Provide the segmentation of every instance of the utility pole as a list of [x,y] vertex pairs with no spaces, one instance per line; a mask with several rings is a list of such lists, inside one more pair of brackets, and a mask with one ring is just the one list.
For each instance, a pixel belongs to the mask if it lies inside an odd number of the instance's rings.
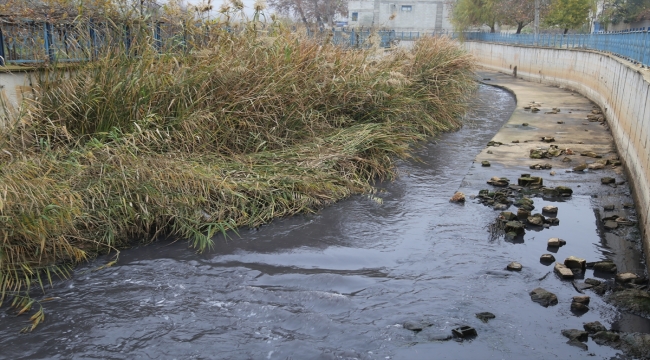
[[535,0],[534,9],[535,13],[534,14],[534,45],[538,45],[539,33],[539,20],[540,4],[540,0]]

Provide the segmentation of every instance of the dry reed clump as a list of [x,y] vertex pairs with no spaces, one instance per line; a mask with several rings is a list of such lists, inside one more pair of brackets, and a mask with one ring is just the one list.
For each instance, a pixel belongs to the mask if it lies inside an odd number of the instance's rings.
[[446,38],[422,38],[411,51],[401,50],[377,58],[362,50],[351,51],[281,32],[270,38],[222,33],[204,50],[195,53],[158,55],[143,48],[136,59],[110,54],[69,74],[45,73],[39,84],[36,101],[15,126],[0,133],[0,300],[20,294],[35,283],[45,285],[53,275],[66,276],[67,267],[97,254],[129,245],[132,239],[150,241],[162,234],[189,238],[199,251],[210,247],[214,233],[267,223],[275,218],[314,210],[353,194],[370,191],[373,180],[393,177],[393,158],[407,156],[410,145],[438,132],[457,128],[473,83],[472,60]]

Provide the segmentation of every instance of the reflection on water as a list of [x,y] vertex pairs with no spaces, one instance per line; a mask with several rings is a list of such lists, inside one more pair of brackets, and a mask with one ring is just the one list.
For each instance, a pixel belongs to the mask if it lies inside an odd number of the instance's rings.
[[[399,163],[401,176],[395,182],[379,185],[383,205],[359,195],[314,214],[281,220],[257,229],[244,230],[228,239],[217,239],[213,252],[197,254],[183,242],[163,242],[123,252],[118,265],[98,272],[77,271],[73,279],[59,284],[46,295],[61,298],[47,305],[48,321],[32,334],[18,335],[17,330],[26,319],[1,314],[2,358],[116,358],[327,359],[342,358],[381,359],[393,358],[414,359],[449,358],[460,359],[581,358],[587,353],[566,344],[560,329],[577,328],[587,321],[611,322],[618,314],[599,299],[592,297],[592,310],[578,319],[568,309],[574,287],[547,274],[552,268],[538,262],[549,237],[561,236],[576,245],[558,250],[557,259],[576,254],[591,259],[602,259],[606,251],[597,232],[589,198],[577,197],[559,204],[560,226],[526,234],[521,245],[502,241],[490,242],[486,227],[497,213],[472,201],[464,205],[450,204],[447,199],[458,189],[474,158],[512,113],[515,103],[510,93],[482,85],[478,90],[472,116],[461,131],[443,135],[418,150],[421,161]],[[400,325],[407,320],[427,321],[436,329],[447,332],[459,325],[472,325],[480,335],[470,342],[424,342]],[[530,301],[528,292],[540,285],[559,295],[560,305],[546,309]],[[607,358],[616,351],[589,343],[590,351]],[[525,265],[520,273],[503,272],[506,263],[518,261]],[[496,314],[496,318],[484,324],[473,315],[486,310]],[[549,203],[537,198],[535,207]]]

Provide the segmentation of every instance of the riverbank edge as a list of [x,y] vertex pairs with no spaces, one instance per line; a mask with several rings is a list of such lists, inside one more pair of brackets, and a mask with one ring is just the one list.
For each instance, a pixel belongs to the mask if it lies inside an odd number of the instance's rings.
[[639,223],[643,241],[643,246],[646,262],[646,271],[650,272],[650,268],[647,261],[650,257],[650,170],[650,101],[650,72],[613,55],[587,50],[543,48],[468,41],[464,43],[466,50],[474,56],[479,66],[505,74],[511,74],[518,78],[534,82],[566,88],[577,92],[594,102],[602,109],[610,127],[617,150],[621,157],[627,177],[631,180],[633,196],[640,219]]

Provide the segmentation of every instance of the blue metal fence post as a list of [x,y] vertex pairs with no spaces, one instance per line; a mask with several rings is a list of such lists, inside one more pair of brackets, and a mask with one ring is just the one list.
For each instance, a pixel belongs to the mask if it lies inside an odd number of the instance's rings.
[[650,66],[650,56],[646,57],[646,55],[650,55],[650,44],[648,40],[648,29],[644,30],[643,41],[641,48],[641,55],[640,62],[646,66]]
[[0,29],[0,66],[5,66],[5,50],[4,37],[1,27]]
[[50,62],[53,63],[56,61],[55,54],[52,42],[52,26],[49,22],[45,22],[43,27],[44,31],[44,45],[46,53]]
[[156,49],[158,53],[162,53],[162,48],[161,31],[160,22],[155,22],[154,27],[154,44]]

